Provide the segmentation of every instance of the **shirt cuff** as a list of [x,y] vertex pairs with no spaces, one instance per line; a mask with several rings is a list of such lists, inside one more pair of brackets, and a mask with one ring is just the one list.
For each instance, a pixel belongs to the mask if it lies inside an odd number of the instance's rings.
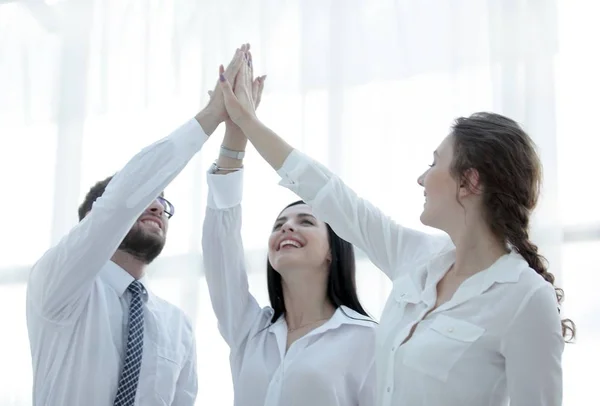
[[231,208],[241,204],[243,192],[243,169],[226,174],[213,174],[209,169],[207,176],[207,182],[209,187],[208,200],[208,207],[213,209],[222,210]]
[[194,140],[196,145],[198,149],[203,146],[203,144],[207,141],[209,137],[196,119],[192,118],[185,123],[179,129],[184,132],[194,136]]
[[277,172],[281,178],[279,185],[285,187],[296,194],[309,204],[316,198],[319,193],[328,183],[332,175],[329,170],[298,150],[293,150],[288,156],[281,167]]

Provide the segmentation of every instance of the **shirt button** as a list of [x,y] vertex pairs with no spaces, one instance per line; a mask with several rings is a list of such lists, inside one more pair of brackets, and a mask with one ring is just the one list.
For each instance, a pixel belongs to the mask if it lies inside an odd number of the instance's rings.
[[391,391],[391,387],[387,387],[387,392],[389,393]]
[[451,333],[455,330],[451,327],[446,330],[450,333]]
[[399,296],[401,297],[405,297],[405,295],[407,294],[403,293]]
[[394,345],[391,350],[393,352],[394,352],[396,347]]

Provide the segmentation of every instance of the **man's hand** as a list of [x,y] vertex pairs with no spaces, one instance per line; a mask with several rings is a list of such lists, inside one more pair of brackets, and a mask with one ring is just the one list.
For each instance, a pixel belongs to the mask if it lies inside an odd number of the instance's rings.
[[[253,77],[253,62],[251,53],[248,50],[248,63],[249,61],[248,69],[239,69],[234,81],[234,90],[236,86],[238,86],[251,89],[252,103],[254,106],[254,110],[256,110],[260,103],[264,86],[264,82],[266,78],[266,75],[260,76],[256,78]],[[241,129],[228,117],[225,122],[226,124],[226,136],[230,134],[237,137],[239,135],[243,136]],[[208,94],[212,96],[212,91]]]
[[[264,82],[266,79],[266,74],[253,79],[253,61],[251,52],[249,50],[249,44],[247,44],[246,52],[247,51],[249,66],[249,77],[252,82],[251,86],[252,92],[252,98],[255,110],[257,109],[260,104],[264,87]],[[243,135],[241,130],[228,116],[225,120],[226,130],[226,138],[236,138]],[[239,69],[233,82],[236,83],[241,83],[242,80],[247,80],[248,78],[244,76],[245,70]],[[215,94],[215,91],[208,91],[208,95],[212,99]],[[227,74],[225,76],[231,81]],[[226,74],[227,70],[225,70]]]
[[[244,44],[239,48],[237,49],[232,59],[226,69],[225,68],[223,74],[228,80],[236,82],[235,80],[242,67],[249,63],[249,55],[248,51],[251,45],[247,44]],[[219,85],[217,81],[214,91],[210,95],[210,99],[206,109],[217,116],[221,121],[225,121],[228,117],[224,102],[223,93],[215,91]]]
[[[196,119],[199,123],[207,135],[211,135],[218,126],[221,123],[228,118],[227,112],[225,108],[222,92],[217,92],[213,91],[210,95],[210,99],[208,105],[196,115]],[[240,69],[248,59],[247,51],[249,48],[249,44],[244,44],[236,50],[233,57],[228,66],[223,75],[233,80],[237,75]],[[216,86],[219,86],[218,81]]]
[[252,63],[250,54],[247,64],[242,65],[238,72],[235,79],[234,86],[232,86],[231,81],[225,74],[225,70],[221,64],[219,70],[219,82],[221,89],[221,93],[224,98],[224,103],[229,117],[234,123],[239,125],[240,121],[250,118],[256,118],[255,111],[258,102],[260,103],[261,93],[261,85],[264,85],[264,77],[259,78],[252,80]]
[[[240,84],[245,80],[251,82],[252,96],[254,107],[257,108],[260,103],[266,75],[253,79],[252,56],[248,51],[249,59],[249,72],[242,68],[239,70],[233,83]],[[239,126],[234,123],[230,118],[227,118],[225,135],[222,144],[222,146],[228,149],[236,151],[245,151],[248,140]],[[237,168],[242,167],[243,160],[219,155],[217,162],[218,168]],[[229,171],[222,169],[215,173],[229,173]],[[244,86],[248,86],[247,82]]]

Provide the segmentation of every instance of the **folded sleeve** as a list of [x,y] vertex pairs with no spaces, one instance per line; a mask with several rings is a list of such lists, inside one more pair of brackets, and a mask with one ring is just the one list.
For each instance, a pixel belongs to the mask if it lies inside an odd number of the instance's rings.
[[204,223],[202,240],[205,271],[212,306],[217,318],[220,332],[232,350],[239,349],[254,325],[260,317],[261,309],[254,297],[250,294],[246,269],[244,251],[241,235],[242,216],[241,199],[242,194],[243,172],[239,171],[224,175],[208,174],[209,194]]

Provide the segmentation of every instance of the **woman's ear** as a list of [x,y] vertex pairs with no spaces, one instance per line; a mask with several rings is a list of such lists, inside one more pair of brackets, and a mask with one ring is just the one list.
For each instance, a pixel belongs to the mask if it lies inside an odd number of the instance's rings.
[[461,178],[460,185],[460,197],[465,197],[472,194],[479,195],[483,193],[483,189],[480,180],[479,173],[475,168],[471,168],[466,170]]

